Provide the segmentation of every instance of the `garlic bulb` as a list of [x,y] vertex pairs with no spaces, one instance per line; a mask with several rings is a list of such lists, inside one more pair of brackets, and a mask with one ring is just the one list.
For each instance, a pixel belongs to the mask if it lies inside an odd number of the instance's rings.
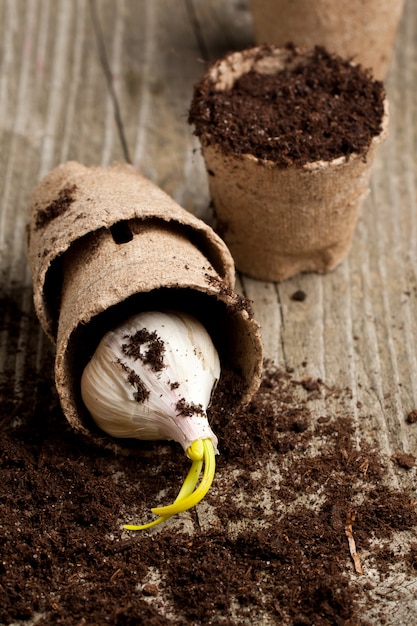
[[[172,515],[193,506],[205,495],[214,477],[214,455],[217,451],[217,438],[211,429],[206,414],[212,392],[220,375],[220,361],[209,334],[201,323],[188,314],[177,312],[158,312],[152,311],[137,314],[104,336],[83,373],[81,381],[82,398],[93,419],[102,430],[114,437],[152,440],[165,439],[178,441],[194,463],[174,504],[167,507],[152,509],[160,518],[144,526],[125,526],[130,529],[140,529],[147,528],[163,521]],[[194,492],[204,462],[205,468],[201,484]]]

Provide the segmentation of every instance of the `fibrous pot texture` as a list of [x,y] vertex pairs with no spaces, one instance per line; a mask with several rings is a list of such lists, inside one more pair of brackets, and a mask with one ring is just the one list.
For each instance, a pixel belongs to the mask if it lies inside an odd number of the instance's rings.
[[104,333],[138,311],[170,309],[188,312],[198,318],[206,327],[215,343],[225,369],[234,371],[242,383],[241,401],[247,402],[259,385],[262,361],[262,350],[258,326],[253,317],[248,303],[234,292],[234,264],[227,247],[209,226],[186,211],[153,183],[139,174],[131,166],[119,165],[108,168],[88,168],[72,161],[57,168],[44,178],[34,192],[30,205],[30,219],[28,248],[34,286],[34,303],[42,326],[56,344],[55,378],[61,404],[68,420],[76,427],[89,434],[96,432],[81,399],[79,377]]
[[387,134],[388,106],[383,86],[360,68],[320,48],[304,51],[292,47],[261,46],[229,55],[213,64],[195,88],[189,120],[201,142],[218,229],[231,251],[238,269],[255,278],[280,281],[303,271],[327,272],[337,266],[349,251],[362,202],[368,191],[371,169],[377,147]]

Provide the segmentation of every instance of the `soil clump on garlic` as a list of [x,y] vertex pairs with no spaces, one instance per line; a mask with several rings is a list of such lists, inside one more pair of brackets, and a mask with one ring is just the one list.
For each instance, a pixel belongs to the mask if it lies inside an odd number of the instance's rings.
[[[121,346],[124,354],[138,358],[146,364],[149,364],[155,372],[160,371],[163,367],[163,360],[164,344],[158,337],[156,331],[150,332],[145,329],[141,329],[131,336],[126,336],[127,342]],[[141,348],[144,344],[148,344],[148,348],[145,354],[142,353]]]
[[[328,388],[323,380],[299,379],[277,368],[266,368],[261,387],[247,408],[236,407],[233,376],[222,377],[209,412],[210,425],[221,435],[215,485],[206,496],[204,510],[194,509],[147,533],[131,533],[121,530],[127,514],[143,520],[158,493],[165,502],[175,497],[178,484],[190,463],[177,443],[139,442],[136,452],[126,457],[96,444],[73,429],[62,414],[53,384],[53,354],[36,369],[26,368],[24,393],[16,393],[11,373],[4,371],[0,378],[1,464],[2,497],[0,536],[2,542],[0,624],[36,619],[37,626],[96,623],[165,625],[199,623],[238,625],[247,623],[332,625],[336,623],[368,623],[362,608],[375,602],[373,623],[382,623],[378,616],[378,582],[388,581],[393,562],[404,576],[415,576],[416,544],[406,539],[417,532],[417,513],[412,494],[394,489],[386,483],[387,465],[394,463],[369,441],[358,441],[352,414],[352,399],[348,389]],[[347,517],[354,513],[353,534],[365,575],[355,574],[345,531]],[[16,302],[2,299],[9,333],[17,332],[22,319]],[[317,418],[311,408],[325,393],[328,409]],[[361,419],[367,419],[366,407],[361,408]]]

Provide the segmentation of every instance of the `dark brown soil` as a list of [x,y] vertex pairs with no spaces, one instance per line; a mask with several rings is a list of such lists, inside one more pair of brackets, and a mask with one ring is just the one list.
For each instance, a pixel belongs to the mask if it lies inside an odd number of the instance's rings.
[[126,336],[125,338],[129,342],[122,345],[122,350],[125,355],[133,358],[134,359],[139,359],[145,364],[149,364],[153,371],[157,372],[162,370],[164,366],[163,357],[165,350],[164,342],[158,337],[156,332],[150,332],[143,328],[135,333],[133,336]]
[[[409,494],[389,488],[384,482],[387,468],[392,462],[364,441],[357,445],[357,435],[350,414],[351,397],[348,389],[328,388],[323,380],[297,380],[281,370],[266,367],[260,390],[246,410],[233,408],[232,377],[221,385],[211,412],[212,425],[221,440],[215,482],[205,501],[214,517],[210,525],[205,521],[204,504],[180,517],[194,528],[178,526],[173,519],[151,531],[138,533],[123,532],[122,523],[146,522],[150,506],[172,502],[190,465],[178,445],[143,443],[127,457],[99,447],[71,429],[60,411],[52,380],[52,362],[46,362],[39,376],[28,367],[22,394],[15,394],[12,372],[3,374],[0,383],[1,497],[0,530],[0,625],[38,617],[37,625],[131,625],[135,624],[234,625],[258,623],[324,626],[364,624],[363,605],[375,584],[365,574],[372,567],[383,581],[393,563],[412,575],[416,572],[417,552],[415,541],[401,555],[391,547],[396,531],[417,530],[416,505]],[[355,573],[346,535],[346,523],[350,521],[365,575]],[[310,408],[319,397],[326,397],[331,408],[316,419]],[[9,323],[19,322],[16,314]]]
[[[225,153],[248,154],[275,162],[277,166],[302,165],[320,160],[329,161],[340,156],[349,157],[352,153],[365,154],[373,137],[380,133],[383,114],[384,89],[381,82],[372,79],[370,75],[359,66],[354,67],[348,61],[329,54],[322,47],[316,47],[306,61],[291,69],[285,69],[270,75],[260,74],[252,70],[238,78],[230,90],[218,91],[207,74],[196,86],[189,114],[189,122],[195,126],[195,133],[205,144],[216,143]],[[293,46],[288,46],[288,54],[291,59],[297,58],[298,53]],[[270,47],[264,46],[259,53],[261,57],[270,53]]]
[[303,302],[306,298],[306,293],[302,290],[298,290],[294,292],[291,297],[292,300],[297,301]]
[[409,413],[406,418],[406,422],[409,424],[413,424],[417,423],[417,410],[415,409]]
[[43,228],[52,221],[66,212],[75,199],[75,193],[77,189],[76,184],[61,190],[58,198],[45,208],[39,208],[36,213],[35,226],[36,230]]
[[416,462],[416,458],[414,455],[401,452],[399,452],[395,454],[394,459],[397,464],[404,469],[408,469],[407,470],[411,469],[415,466]]

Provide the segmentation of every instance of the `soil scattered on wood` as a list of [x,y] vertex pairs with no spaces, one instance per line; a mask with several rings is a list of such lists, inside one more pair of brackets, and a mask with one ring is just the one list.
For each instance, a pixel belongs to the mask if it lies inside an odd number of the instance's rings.
[[[365,154],[373,138],[379,134],[384,111],[383,102],[385,95],[382,83],[373,79],[370,74],[359,66],[353,66],[346,60],[330,54],[321,47],[316,47],[308,58],[294,68],[281,70],[273,74],[261,74],[252,70],[238,78],[231,89],[218,91],[208,74],[196,85],[189,114],[189,123],[195,126],[195,134],[206,144],[216,143],[225,153],[250,154],[260,159],[272,161],[279,167],[298,166],[317,161],[329,161],[339,157],[348,157],[354,153]],[[291,44],[287,49],[291,62],[301,56]],[[270,54],[271,47],[265,45],[259,53],[260,57]]]
[[292,294],[291,298],[293,301],[297,301],[302,302],[306,299],[307,295],[306,294],[303,290],[297,290]]
[[[417,530],[416,503],[409,494],[386,485],[387,468],[393,463],[369,442],[359,441],[351,413],[351,395],[348,389],[329,388],[323,380],[299,380],[278,369],[266,367],[261,388],[247,408],[235,407],[232,375],[220,382],[210,413],[210,421],[221,442],[214,487],[198,507],[148,532],[133,533],[122,530],[123,523],[146,523],[150,506],[172,503],[190,465],[177,443],[141,443],[126,456],[99,447],[73,430],[62,415],[52,384],[52,361],[43,365],[42,374],[26,368],[24,393],[16,394],[12,372],[4,372],[0,380],[1,500],[0,539],[2,546],[0,600],[0,624],[35,618],[37,626],[87,624],[209,624],[234,626],[250,623],[305,625],[364,624],[363,605],[369,606],[375,585],[389,577],[392,564],[407,574],[415,574],[417,558],[416,542],[406,542],[407,532]],[[348,533],[354,541],[363,575],[357,573]],[[315,402],[326,398],[326,410],[319,416],[311,409]],[[401,532],[402,552],[395,546]]]
[[416,462],[416,458],[414,455],[407,453],[409,454],[402,452],[397,452],[394,456],[394,460],[398,465],[404,469],[409,470],[413,468],[415,466]]
[[414,409],[408,414],[406,418],[406,422],[409,424],[416,424],[417,422],[417,409]]

